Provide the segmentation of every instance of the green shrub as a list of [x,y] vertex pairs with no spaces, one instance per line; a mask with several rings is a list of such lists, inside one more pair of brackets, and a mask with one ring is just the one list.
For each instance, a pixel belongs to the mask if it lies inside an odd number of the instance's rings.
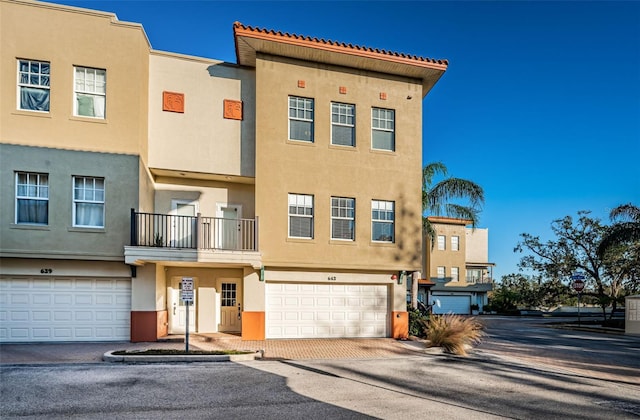
[[409,321],[409,335],[417,337],[425,337],[425,332],[428,318],[423,315],[419,310],[414,308],[408,307]]
[[427,346],[434,347],[442,347],[446,352],[465,356],[467,356],[466,347],[480,343],[484,334],[482,324],[474,317],[469,317],[452,314],[445,315],[435,315],[430,317],[426,327],[426,334],[428,339]]

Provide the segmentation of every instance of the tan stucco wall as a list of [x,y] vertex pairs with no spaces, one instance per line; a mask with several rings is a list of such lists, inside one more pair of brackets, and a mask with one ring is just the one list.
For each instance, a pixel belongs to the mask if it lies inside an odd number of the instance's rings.
[[[260,218],[260,246],[265,266],[280,266],[346,269],[421,270],[421,173],[422,147],[421,116],[422,108],[420,83],[409,79],[389,78],[376,74],[310,63],[306,64],[294,60],[258,55],[256,66],[256,89],[259,93],[256,104],[256,213]],[[288,95],[315,98],[314,144],[288,141]],[[311,240],[288,239],[288,192],[314,195],[314,225],[315,237]],[[330,146],[330,113],[332,101],[356,104],[356,148]],[[356,238],[354,242],[332,241],[330,230],[330,204],[332,196],[356,198]],[[372,151],[371,146],[371,107],[387,108],[396,110],[396,152]],[[395,201],[395,224],[396,244],[376,244],[371,242],[371,199]],[[339,94],[340,85],[347,88],[347,94]],[[298,88],[298,80],[305,80],[305,88]],[[388,93],[387,100],[380,99],[380,92]]]
[[[1,0],[0,5],[0,87],[3,93],[0,100],[0,139],[3,143],[132,154],[140,154],[146,161],[148,65],[149,45],[141,25],[119,21],[111,14],[36,2]],[[6,93],[17,90],[17,62],[19,58],[51,62],[51,85],[50,113],[17,110],[16,95]],[[73,114],[74,95],[73,91],[74,65],[106,69],[106,119],[76,117]]]
[[[149,97],[149,167],[204,173],[254,176],[254,107],[253,72],[218,61],[154,51],[150,56]],[[163,111],[163,91],[184,94],[184,113]],[[243,102],[243,120],[224,118],[224,99]]]
[[131,310],[134,311],[154,311],[164,309],[167,307],[159,307],[156,303],[157,294],[156,279],[156,264],[146,264],[148,265],[136,267],[136,277],[132,279],[132,295]]
[[488,228],[466,228],[466,262],[484,263],[488,262]]
[[[445,277],[451,277],[451,267],[459,267],[459,282],[454,284],[448,283],[452,286],[456,286],[466,282],[465,278],[466,274],[465,268],[466,248],[467,248],[466,241],[465,226],[457,224],[433,223],[432,221],[432,225],[436,231],[436,235],[443,235],[446,237],[445,250],[438,250],[437,237],[432,246],[429,238],[426,245],[427,261],[428,272],[426,278],[437,278],[437,266],[445,266]],[[451,250],[451,236],[459,236],[459,250],[455,251]]]
[[255,214],[254,210],[255,206],[254,201],[254,186],[249,184],[233,184],[211,181],[195,181],[191,180],[188,185],[160,183],[156,184],[155,201],[155,213],[167,214],[171,210],[172,200],[185,200],[197,202],[198,208],[198,212],[205,217],[216,217],[217,204],[238,204],[242,206],[242,218],[249,219],[253,218]]

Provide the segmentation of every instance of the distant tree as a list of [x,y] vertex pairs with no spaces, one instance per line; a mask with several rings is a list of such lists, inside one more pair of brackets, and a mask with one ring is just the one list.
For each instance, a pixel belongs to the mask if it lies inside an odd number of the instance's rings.
[[[484,190],[477,184],[468,180],[448,176],[448,170],[442,162],[433,162],[424,166],[422,174],[422,189],[423,233],[433,241],[435,231],[427,216],[444,216],[469,220],[474,228],[478,225],[479,213],[484,202]],[[418,286],[417,282],[412,282],[412,299],[411,306],[416,309],[417,303]],[[437,182],[434,181],[437,175],[445,178]],[[458,200],[466,201],[468,204],[459,204]]]
[[507,312],[519,308],[547,308],[570,303],[572,298],[570,288],[566,285],[560,282],[551,280],[544,282],[540,276],[533,277],[520,273],[512,273],[501,277],[503,278],[496,284],[490,295],[490,302],[492,309],[503,312]]
[[528,252],[529,254],[522,257],[519,264],[519,268],[530,269],[552,282],[561,283],[568,280],[574,271],[581,271],[585,273],[587,286],[582,295],[595,297],[606,318],[606,309],[610,304],[614,310],[623,297],[628,293],[629,289],[625,284],[630,272],[638,272],[637,267],[633,268],[633,264],[624,259],[627,247],[610,248],[603,258],[598,255],[598,247],[602,239],[608,231],[608,227],[601,224],[599,220],[589,217],[589,212],[581,211],[575,223],[571,215],[552,222],[551,228],[557,239],[543,242],[536,236],[526,233],[521,234],[522,239],[515,248],[514,252]]

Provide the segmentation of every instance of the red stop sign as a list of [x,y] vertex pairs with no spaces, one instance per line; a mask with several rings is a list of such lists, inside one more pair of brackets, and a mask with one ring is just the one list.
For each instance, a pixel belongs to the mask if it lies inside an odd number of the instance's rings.
[[575,291],[580,292],[584,289],[585,283],[583,280],[577,279],[578,280],[574,280],[572,286],[573,287]]

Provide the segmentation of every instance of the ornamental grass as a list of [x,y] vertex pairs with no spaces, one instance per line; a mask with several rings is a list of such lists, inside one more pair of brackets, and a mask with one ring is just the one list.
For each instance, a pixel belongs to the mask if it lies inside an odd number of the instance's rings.
[[474,317],[463,316],[454,314],[447,314],[443,315],[432,315],[429,320],[425,328],[425,332],[428,340],[427,347],[440,347],[446,352],[463,356],[467,356],[467,349],[475,344],[479,344],[484,334],[482,324]]

